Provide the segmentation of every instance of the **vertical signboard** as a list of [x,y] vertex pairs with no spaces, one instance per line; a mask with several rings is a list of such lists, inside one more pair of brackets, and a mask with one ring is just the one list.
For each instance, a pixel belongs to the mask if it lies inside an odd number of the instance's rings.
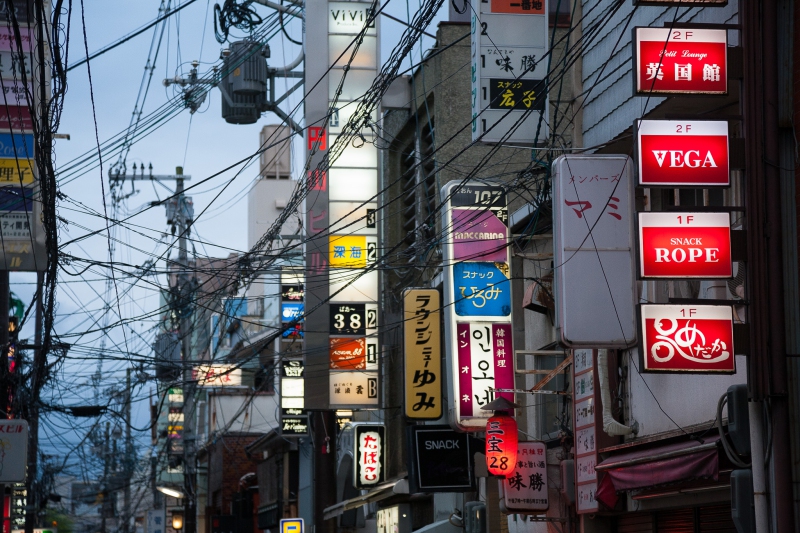
[[280,398],[281,404],[281,429],[282,435],[287,436],[297,435],[302,436],[308,434],[307,414],[305,410],[305,383],[304,378],[305,368],[302,360],[297,359],[281,360]]
[[548,47],[547,0],[537,0],[515,2],[507,0],[480,1],[480,13],[473,11],[471,18],[471,78],[472,140],[490,143],[508,142],[517,143],[532,143],[549,135],[547,112],[547,53]]
[[[569,155],[558,157],[553,163],[553,198],[556,325],[563,343],[571,347],[626,347],[636,344],[636,307],[638,296],[635,289],[633,162],[625,155]],[[598,312],[599,308],[615,312]]]
[[733,343],[733,310],[731,306],[694,304],[686,305],[642,304],[640,308],[641,345],[640,352],[642,369],[646,372],[715,373],[726,373],[731,374],[736,372],[735,355]]
[[519,442],[518,447],[516,467],[513,474],[502,481],[500,505],[504,513],[521,513],[530,514],[547,512],[549,506],[546,452],[546,445],[542,442]]
[[723,29],[635,27],[633,31],[633,69],[634,93],[638,95],[679,94],[727,94],[727,30]]
[[[348,144],[333,162],[328,160],[328,154],[360,97],[368,90],[377,75],[379,65],[378,24],[369,2],[334,2],[311,0],[305,18],[306,107],[307,179],[306,220],[309,236],[306,245],[306,309],[314,309],[305,320],[306,364],[306,408],[375,407],[379,404],[378,383],[379,347],[377,337],[378,274],[373,268],[378,256],[377,227],[378,159],[371,132],[364,132],[366,142],[360,148]],[[357,54],[351,58],[355,39],[361,39]]]
[[715,187],[730,186],[728,128],[728,121],[638,120],[635,125],[637,143],[636,148],[638,171],[638,185],[645,187]]
[[404,345],[405,387],[405,413],[408,418],[420,420],[436,420],[442,417],[442,383],[444,377],[441,370],[440,299],[439,291],[434,289],[409,289],[404,292]]
[[442,224],[445,232],[444,275],[445,342],[450,370],[449,397],[453,399],[452,423],[462,430],[483,431],[492,412],[480,408],[499,396],[514,401],[513,393],[493,393],[494,389],[514,389],[510,261],[508,247],[508,215],[506,193],[502,186],[473,182],[451,182],[442,187],[442,201],[444,205]]
[[352,423],[354,434],[354,447],[353,454],[355,458],[354,465],[355,470],[353,478],[356,489],[366,489],[371,488],[385,481],[386,476],[385,467],[385,449],[386,445],[385,438],[385,430],[383,425],[368,423]]
[[596,401],[594,387],[594,369],[595,355],[594,350],[584,349],[578,349],[573,352],[573,372],[574,394],[573,401],[575,408],[574,422],[575,440],[575,448],[576,504],[578,514],[591,513],[598,511],[598,504],[595,498],[595,494],[598,484],[598,475],[595,469],[597,462],[597,452],[595,415]]
[[[30,111],[37,109],[37,102],[31,89],[39,85],[39,81],[49,84],[50,70],[45,68],[45,80],[38,79],[38,69],[32,70],[32,57],[36,47],[32,8],[33,2],[14,2],[10,7],[15,10],[19,27],[20,44],[18,43],[8,22],[4,22],[0,38],[0,132],[0,269],[16,271],[43,271],[46,267],[47,259],[41,213],[41,202],[34,202],[39,187],[34,156],[33,122]],[[29,85],[23,84],[19,78],[24,69]],[[7,19],[4,11],[0,19]]]

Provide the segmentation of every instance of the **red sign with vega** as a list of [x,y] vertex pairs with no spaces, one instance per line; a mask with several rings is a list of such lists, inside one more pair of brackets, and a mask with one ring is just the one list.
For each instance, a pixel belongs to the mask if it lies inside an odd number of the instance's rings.
[[728,135],[728,123],[724,121],[692,121],[642,120],[637,123],[637,155],[639,186],[695,187],[730,186]]
[[685,278],[708,279],[731,278],[733,274],[731,252],[730,218],[728,213],[665,213],[643,212],[639,215],[639,244],[640,274],[642,278]]
[[727,30],[705,29],[677,29],[636,27],[634,31],[634,52],[635,94],[727,94]]
[[733,315],[731,306],[709,305],[680,305],[642,304],[641,311],[642,346],[640,350],[643,370],[649,372],[735,373],[736,369],[733,342]]

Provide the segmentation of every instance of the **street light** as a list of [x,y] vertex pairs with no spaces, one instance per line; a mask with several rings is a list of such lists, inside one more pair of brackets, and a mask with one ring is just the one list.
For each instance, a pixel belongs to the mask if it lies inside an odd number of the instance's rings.
[[172,516],[172,528],[177,531],[180,531],[183,527],[183,513],[179,511],[173,511]]
[[156,486],[156,490],[168,496],[176,498],[184,498],[184,493],[178,489],[173,487],[165,486]]

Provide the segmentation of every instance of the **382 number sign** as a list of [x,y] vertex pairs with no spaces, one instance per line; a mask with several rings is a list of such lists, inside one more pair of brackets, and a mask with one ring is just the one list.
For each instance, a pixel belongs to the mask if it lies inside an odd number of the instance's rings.
[[332,304],[330,307],[330,321],[329,325],[331,334],[346,335],[365,335],[368,329],[377,329],[377,306],[366,304]]

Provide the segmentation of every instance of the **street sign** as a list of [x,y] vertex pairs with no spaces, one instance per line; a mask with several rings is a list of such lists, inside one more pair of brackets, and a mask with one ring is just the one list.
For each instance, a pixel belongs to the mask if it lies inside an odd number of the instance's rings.
[[701,187],[730,186],[728,131],[728,121],[686,121],[664,120],[639,120],[636,124],[638,179],[638,185],[645,187]]
[[734,277],[731,252],[730,215],[726,213],[672,213],[640,212],[639,217],[639,263],[640,277],[644,279],[658,278],[673,279],[717,279]]
[[456,432],[448,426],[415,425],[407,428],[410,441],[409,466],[409,482],[416,492],[468,492],[474,489],[475,484],[473,463],[475,450],[471,445],[471,439],[468,434]]
[[547,1],[485,0],[479,4],[480,12],[473,11],[471,18],[471,70],[472,140],[490,143],[506,142],[530,144],[547,137],[549,128],[545,115],[547,96],[544,80],[547,74],[546,58],[548,49]]
[[459,399],[453,403],[455,425],[464,430],[483,431],[492,411],[482,411],[480,407],[500,396],[513,400],[513,393],[494,394],[492,389],[513,389],[513,342],[511,330],[510,264],[508,246],[508,217],[506,193],[503,187],[475,182],[462,183],[452,182],[442,187],[442,197],[446,207],[443,213],[442,223],[447,232],[445,243],[445,278],[444,282],[445,338],[452,390],[450,397]]
[[377,327],[378,318],[377,304],[364,304],[353,303],[349,304],[330,304],[330,331],[332,335],[364,335],[375,332]]
[[403,304],[404,316],[403,324],[404,334],[405,400],[405,413],[408,418],[418,420],[436,420],[442,417],[442,387],[444,379],[441,366],[440,295],[437,289],[409,289],[404,292]]
[[378,371],[338,371],[330,370],[330,387],[329,392],[331,405],[338,407],[355,407],[360,406],[373,407],[379,405],[378,388]]
[[644,372],[717,373],[732,374],[736,372],[735,355],[733,340],[733,310],[731,306],[721,305],[704,305],[699,303],[686,305],[644,304],[640,305],[640,321],[642,344],[640,348],[641,365]]
[[386,450],[385,429],[383,425],[371,423],[352,423],[354,434],[354,448],[353,452],[354,462],[354,474],[353,478],[355,488],[362,489],[374,487],[384,481],[386,477]]
[[377,370],[378,359],[377,361],[377,337],[370,338],[364,337],[355,338],[349,337],[330,337],[330,345],[329,349],[331,370]]
[[304,533],[304,520],[301,518],[291,518],[287,519],[281,519],[279,525],[280,529],[280,533]]
[[376,237],[347,235],[342,236],[332,235],[330,238],[330,268],[346,268],[357,269],[366,268],[367,265],[374,263],[377,259],[377,242]]
[[25,482],[26,476],[28,440],[28,422],[23,420],[0,420],[0,483],[20,483]]
[[[635,289],[633,162],[625,155],[571,155],[558,157],[553,163],[553,197],[556,327],[564,344],[571,347],[597,347],[620,348],[634,345],[636,341],[636,322],[635,311],[638,295]],[[609,309],[616,312],[598,312],[598,309]]]
[[543,513],[548,510],[549,506],[547,475],[546,445],[542,442],[518,442],[516,469],[512,475],[502,480],[500,506],[503,513]]
[[727,63],[727,29],[700,29],[636,27],[633,31],[633,66],[634,94],[639,95],[676,94],[728,94],[727,80],[728,76]]
[[454,304],[455,312],[458,316],[511,316],[511,285],[509,277],[508,263],[470,262],[460,262],[453,266],[454,287],[456,300]]

